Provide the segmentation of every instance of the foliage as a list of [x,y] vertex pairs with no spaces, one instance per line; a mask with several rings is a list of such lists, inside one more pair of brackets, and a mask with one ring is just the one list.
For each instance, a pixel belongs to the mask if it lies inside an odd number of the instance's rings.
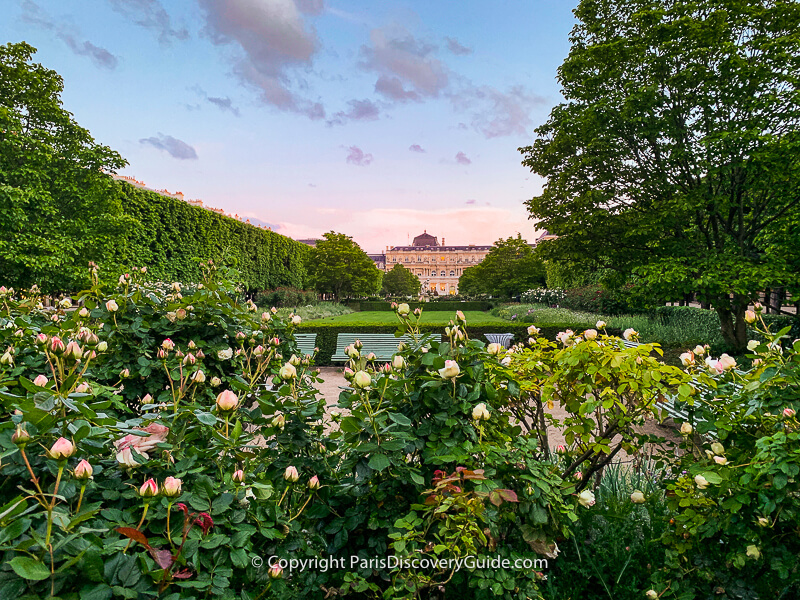
[[242,283],[247,290],[262,290],[283,286],[302,287],[306,282],[305,264],[310,250],[308,246],[284,236],[254,226],[203,208],[193,206],[181,200],[137,188],[125,182],[116,181],[113,190],[127,215],[136,224],[113,242],[109,270],[113,271],[116,265],[126,268],[130,265],[147,265],[151,275],[165,281],[198,281],[201,275],[199,265],[201,261],[211,259],[235,268]]
[[766,341],[750,346],[755,367],[745,373],[704,359],[697,353],[686,354],[690,371],[695,377],[694,389],[685,389],[681,395],[688,406],[693,431],[686,431],[684,451],[666,488],[669,507],[676,515],[662,538],[667,547],[666,568],[654,578],[662,598],[692,598],[712,596],[728,598],[796,597],[800,591],[800,531],[800,424],[796,415],[800,412],[800,341],[785,341],[788,327],[771,334],[761,319],[756,326]]
[[[571,527],[571,539],[563,545],[561,555],[548,571],[547,583],[542,586],[543,596],[549,600],[567,600],[578,597],[587,600],[642,600],[644,590],[649,589],[652,573],[664,563],[665,549],[659,539],[668,526],[669,515],[660,479],[662,472],[654,470],[652,462],[638,459],[638,454],[631,463],[617,464],[607,467],[599,487],[595,488],[596,504],[591,510],[579,511],[577,520]],[[643,493],[645,502],[638,504],[631,501],[631,496],[636,490]]]
[[[0,400],[13,417],[0,424],[3,478],[0,487],[3,565],[0,571],[0,597],[120,598],[165,596],[174,598],[229,597],[246,589],[265,594],[271,586],[267,573],[252,564],[251,556],[273,554],[276,544],[289,544],[302,536],[296,518],[308,503],[326,494],[279,478],[290,459],[306,475],[326,472],[317,448],[322,431],[321,416],[324,404],[309,385],[315,380],[306,360],[297,361],[297,379],[275,379],[293,345],[291,324],[235,303],[232,285],[220,280],[212,266],[207,265],[207,276],[192,294],[182,295],[177,283],[167,296],[141,283],[140,274],[121,278],[116,290],[97,283],[81,295],[82,307],[70,307],[66,300],[55,313],[39,310],[35,291],[19,301],[3,289],[1,334],[10,359],[0,361]],[[269,376],[278,384],[271,391],[262,384]]]
[[536,257],[530,245],[518,233],[517,238],[499,239],[480,264],[465,269],[459,280],[459,292],[468,295],[489,294],[496,297],[510,297],[520,294],[526,290],[545,283],[545,272],[543,263]]
[[611,290],[599,285],[592,285],[579,288],[573,288],[565,290],[565,296],[561,303],[564,307],[580,311],[594,312],[605,315],[611,315],[632,314],[645,312],[645,305],[639,300],[634,292],[634,286],[628,285],[619,289]]
[[796,242],[796,235],[785,236],[797,222],[800,178],[800,90],[796,73],[800,72],[800,5],[790,0],[751,3],[742,0],[699,3],[689,0],[655,3],[645,0],[583,0],[575,11],[578,22],[571,35],[571,52],[558,71],[565,102],[553,109],[533,146],[523,148],[524,164],[549,181],[542,194],[528,202],[530,213],[557,238],[540,244],[545,258],[580,263],[585,257],[620,274],[623,279],[635,272],[660,300],[675,300],[692,291],[715,305],[726,341],[740,351],[747,342],[744,314],[749,299],[763,288],[797,281],[780,251],[765,251],[771,246]]
[[304,321],[340,316],[352,313],[353,311],[342,304],[331,302],[319,302],[315,304],[307,306],[301,306],[295,309],[283,308],[278,310],[277,315],[287,320],[296,314]]
[[[452,301],[449,296],[446,300],[431,300],[427,302],[408,302],[410,309],[423,308],[428,312],[453,312],[458,310],[467,311],[485,311],[491,309],[492,303],[485,301]],[[392,303],[387,301],[353,301],[347,302],[347,306],[357,311],[365,312],[382,311],[393,311]]]
[[31,61],[36,49],[23,43],[0,45],[0,278],[8,286],[29,287],[35,283],[45,290],[73,289],[86,284],[85,269],[89,260],[100,260],[107,256],[110,242],[133,224],[124,215],[120,201],[111,193],[112,181],[101,171],[113,171],[128,164],[119,154],[95,141],[62,106],[63,81],[56,72]]
[[520,300],[523,303],[534,303],[548,305],[557,305],[561,304],[565,296],[564,290],[556,288],[535,288],[522,293]]
[[358,297],[376,293],[380,287],[382,273],[368,256],[351,237],[331,231],[322,235],[323,237],[309,253],[307,267],[311,283],[318,293],[332,293],[337,301],[345,297]]
[[304,290],[288,287],[279,287],[275,289],[262,291],[255,294],[254,299],[255,304],[263,308],[267,308],[276,307],[281,308],[285,307],[292,308],[316,304],[318,300],[316,292],[312,290]]
[[421,287],[420,279],[412,272],[400,264],[395,264],[394,267],[383,276],[382,292],[388,294],[398,296],[413,296],[418,295]]

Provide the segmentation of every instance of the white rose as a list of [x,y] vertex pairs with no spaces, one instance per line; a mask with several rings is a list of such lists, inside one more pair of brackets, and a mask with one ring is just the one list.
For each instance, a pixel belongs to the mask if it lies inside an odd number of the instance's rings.
[[401,370],[404,368],[405,364],[404,358],[400,355],[395,355],[392,359],[392,368],[395,370]]
[[705,347],[701,345],[697,345],[694,349],[693,351],[695,355],[702,356],[705,354]]
[[639,491],[640,490],[635,490],[631,495],[630,497],[632,502],[636,504],[641,504],[645,502],[646,500],[645,496],[644,496],[643,492]]
[[112,300],[107,301],[105,305],[107,310],[110,312],[116,312],[119,308],[117,303],[112,299]]
[[532,325],[528,327],[527,331],[529,336],[533,336],[539,334],[540,330],[540,329]]
[[480,403],[475,406],[472,412],[472,418],[477,421],[480,420],[487,420],[490,418],[490,414],[486,407],[485,403]]
[[750,340],[747,345],[747,349],[752,352],[756,350],[759,346],[760,342],[756,340]]
[[584,336],[586,340],[593,340],[597,338],[598,332],[594,329],[589,329],[584,332]]
[[732,369],[736,366],[736,362],[734,358],[726,354],[722,354],[719,359],[717,365],[717,369],[724,371]]
[[712,453],[720,455],[724,454],[725,450],[723,445],[719,442],[715,442],[711,444]]
[[291,363],[287,363],[279,370],[279,376],[284,380],[288,380],[296,378],[296,369]]
[[681,434],[687,436],[692,434],[693,430],[693,429],[692,425],[688,422],[683,422],[680,429]]
[[487,351],[490,355],[494,356],[498,355],[501,351],[502,347],[499,343],[490,343],[487,347]]
[[578,500],[579,504],[585,507],[592,507],[595,503],[595,496],[593,492],[589,490],[583,490],[578,496]]
[[700,489],[704,489],[708,487],[709,486],[709,482],[701,475],[696,475],[698,476],[695,476],[694,480],[699,490]]
[[627,328],[623,333],[623,337],[628,341],[635,341],[638,337],[638,332],[631,328]]
[[460,368],[456,361],[447,360],[443,369],[439,369],[439,373],[442,378],[447,379],[452,379],[458,376],[460,372]]
[[362,370],[355,373],[353,377],[353,383],[355,387],[362,388],[366,388],[370,386],[372,382],[371,377],[367,372]]
[[301,323],[302,319],[300,316],[296,315],[292,317],[291,322],[291,323],[295,325],[299,325]]
[[219,360],[228,360],[232,358],[233,354],[233,350],[230,348],[226,348],[226,349],[218,351],[217,354]]
[[403,303],[399,305],[398,304],[397,310],[398,314],[402,316],[408,315],[410,312],[410,308],[408,304],[407,303]]
[[602,320],[598,320],[596,323],[596,328],[599,329],[604,329],[606,326],[606,322]]
[[714,456],[713,459],[716,464],[723,465],[727,465],[728,461],[725,457],[719,456]]
[[680,355],[680,359],[684,367],[685,366],[689,366],[694,364],[694,356],[692,352],[685,352]]

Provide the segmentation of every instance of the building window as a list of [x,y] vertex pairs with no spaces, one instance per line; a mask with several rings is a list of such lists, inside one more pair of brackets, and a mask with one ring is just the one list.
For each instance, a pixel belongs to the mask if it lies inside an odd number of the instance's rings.
[[449,277],[450,276],[451,277],[455,277],[455,272],[456,271],[452,270],[451,269]]
[[444,292],[445,290],[446,292],[446,284],[442,283],[440,285],[440,291]]

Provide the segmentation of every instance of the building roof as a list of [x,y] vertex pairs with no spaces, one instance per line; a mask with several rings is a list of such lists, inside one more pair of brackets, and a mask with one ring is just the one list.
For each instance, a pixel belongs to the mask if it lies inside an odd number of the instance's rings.
[[424,229],[424,233],[419,235],[415,237],[412,243],[413,246],[439,246],[438,241],[436,237],[429,234]]
[[492,249],[493,245],[481,246],[470,245],[464,246],[440,246],[427,246],[423,247],[415,246],[394,246],[388,251],[433,251],[437,252],[452,251],[487,251]]

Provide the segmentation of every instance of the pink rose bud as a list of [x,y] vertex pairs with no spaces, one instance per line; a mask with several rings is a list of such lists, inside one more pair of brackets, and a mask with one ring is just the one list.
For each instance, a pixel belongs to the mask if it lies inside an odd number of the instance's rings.
[[46,344],[48,339],[47,335],[43,333],[39,333],[36,337],[36,342],[38,345],[42,345]]
[[120,373],[120,378],[123,379],[130,377],[130,373],[129,369],[125,368]]
[[144,405],[152,404],[153,400],[152,396],[148,393],[142,398],[141,403]]
[[139,489],[139,495],[144,498],[150,498],[155,497],[158,493],[158,487],[155,481],[151,478],[146,481]]
[[220,410],[225,411],[231,411],[236,409],[239,404],[239,400],[236,394],[230,390],[226,390],[217,395],[216,403]]
[[245,335],[243,332],[239,331],[238,333],[237,331],[236,338],[238,340],[244,340],[246,336]]
[[783,410],[783,412],[784,416],[788,418],[792,418],[796,415],[796,411],[793,409],[789,407],[788,407]]
[[75,390],[78,393],[89,393],[90,391],[90,386],[85,382],[80,383]]
[[258,345],[257,347],[253,349],[253,352],[254,356],[260,357],[261,356],[265,353],[265,349],[262,345]]
[[465,322],[466,320],[464,313],[462,311],[458,310],[456,313],[457,319],[461,321]]
[[275,346],[279,346],[280,344],[280,340],[278,337],[274,337],[270,339],[270,345]]
[[35,386],[42,387],[46,387],[48,383],[48,379],[45,375],[41,374],[35,378],[33,382]]
[[189,349],[193,350],[197,347],[196,343],[192,340],[189,341],[188,346]]
[[556,449],[556,452],[559,453],[565,453],[566,451],[566,449],[564,445],[558,445]]
[[62,437],[61,436],[53,445],[48,452],[49,457],[56,460],[63,460],[69,458],[75,453],[76,449],[72,442]]
[[112,300],[107,301],[105,305],[107,310],[112,313],[117,311],[119,308],[118,304],[112,299]]
[[164,350],[169,351],[173,350],[175,345],[172,341],[172,340],[168,338],[163,341],[161,346]]
[[239,469],[234,472],[232,476],[232,480],[237,483],[243,483],[245,478],[245,476],[243,470]]
[[273,579],[277,579],[282,577],[283,570],[280,565],[276,563],[268,570],[269,577]]
[[167,358],[167,353],[163,348],[159,348],[157,355],[157,357],[161,360],[163,360]]
[[422,311],[420,308],[415,308],[414,311],[413,310],[415,316],[420,316]]
[[190,365],[194,365],[196,362],[196,358],[192,353],[188,353],[184,358],[182,362],[185,365],[189,364]]
[[358,339],[356,339],[353,345],[355,349],[360,350],[363,348],[363,343]]
[[82,480],[86,480],[91,478],[93,473],[93,469],[89,462],[84,459],[79,462],[79,463],[74,470],[74,475],[75,479]]
[[297,470],[294,466],[290,466],[285,469],[284,478],[285,480],[291,483],[297,482],[299,479],[299,474]]
[[185,309],[181,308],[176,311],[176,318],[179,320],[185,320],[187,316],[187,312]]
[[83,357],[83,352],[79,345],[74,341],[70,341],[67,345],[63,355],[67,358],[77,360]]
[[162,489],[164,496],[169,497],[173,497],[178,496],[181,492],[181,487],[182,483],[181,479],[170,476],[165,479],[163,484]]
[[205,355],[201,349],[198,349],[195,353],[196,358],[198,359],[202,359],[206,356]]
[[309,479],[308,485],[309,489],[314,490],[316,490],[320,488],[320,484],[318,476],[315,475]]

